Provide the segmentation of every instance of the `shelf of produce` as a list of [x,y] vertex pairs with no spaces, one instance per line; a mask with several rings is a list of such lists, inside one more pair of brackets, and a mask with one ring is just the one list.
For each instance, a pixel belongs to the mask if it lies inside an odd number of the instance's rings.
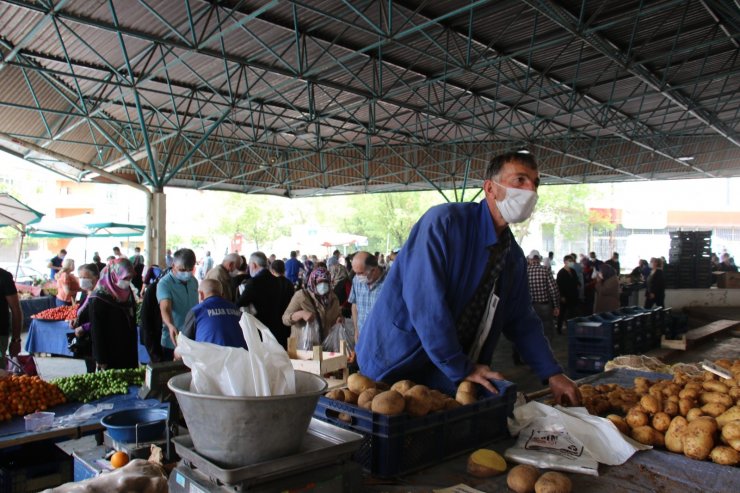
[[[89,404],[94,405],[108,403],[113,405],[112,409],[101,412],[91,418],[69,426],[33,432],[25,432],[25,425],[23,416],[14,417],[11,421],[0,423],[0,449],[36,442],[48,440],[58,441],[64,439],[72,439],[87,435],[103,430],[103,426],[100,423],[101,418],[110,413],[129,409],[152,408],[162,404],[157,399],[142,400],[137,397],[138,387],[131,386],[128,394],[111,396],[90,402]],[[72,402],[53,407],[49,411],[55,412],[55,418],[71,415],[84,404],[79,402]]]

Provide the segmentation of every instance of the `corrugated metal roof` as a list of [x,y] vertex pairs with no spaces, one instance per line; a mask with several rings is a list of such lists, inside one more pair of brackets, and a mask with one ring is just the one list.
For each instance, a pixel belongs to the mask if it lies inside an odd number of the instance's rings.
[[[538,151],[545,183],[647,179],[681,176],[740,176],[738,33],[722,21],[727,9],[738,14],[737,4],[727,4],[718,15],[715,3],[684,0],[602,2],[515,0],[473,3],[461,0],[346,3],[339,0],[267,2],[189,2],[191,18],[182,4],[163,0],[114,3],[117,25],[107,1],[70,0],[51,17],[45,4],[24,0],[0,5],[0,131],[95,166],[109,166],[123,176],[140,181],[121,151],[134,157],[156,187],[145,150],[137,103],[158,158],[157,177],[181,162],[180,172],[167,178],[172,185],[262,193],[312,195],[335,188],[342,193],[429,188],[428,180],[459,184],[467,158],[473,158],[468,181],[477,185],[490,154],[524,146]],[[90,116],[81,114],[78,87]],[[677,157],[695,155],[689,166]],[[78,180],[84,174],[65,167]]]

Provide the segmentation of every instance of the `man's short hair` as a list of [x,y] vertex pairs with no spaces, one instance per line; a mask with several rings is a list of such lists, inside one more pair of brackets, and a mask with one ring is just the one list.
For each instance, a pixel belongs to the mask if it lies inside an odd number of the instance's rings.
[[141,250],[140,247],[135,247],[134,251],[137,253],[140,253]]
[[187,270],[191,270],[195,267],[196,261],[196,257],[194,251],[187,248],[183,248],[176,251],[173,255],[173,264],[180,266]]
[[100,276],[100,272],[97,265],[93,263],[88,263],[90,264],[83,264],[77,268],[78,272],[83,271],[85,271],[97,278],[101,277]]
[[251,253],[249,260],[249,263],[253,263],[257,264],[260,268],[266,268],[268,265],[267,257],[263,252],[259,251]]
[[62,249],[58,252],[61,254],[67,254],[67,253],[66,249]]
[[239,267],[241,263],[241,257],[236,253],[229,253],[224,257],[223,262],[224,263],[232,262],[235,263],[236,267]]
[[566,255],[565,257],[564,255],[563,261],[566,262],[570,260],[571,261],[575,261],[574,257],[573,257],[570,255]]
[[538,167],[535,158],[532,154],[517,152],[509,152],[504,154],[499,155],[492,158],[488,166],[484,177],[486,180],[490,180],[499,174],[504,165],[510,162],[517,162],[537,171]]
[[296,258],[297,256],[297,252],[295,251],[291,251],[290,254],[290,258]]
[[353,258],[360,254],[366,254],[363,264],[365,268],[372,268],[378,266],[378,260],[376,256],[369,252],[365,251],[356,252],[353,256]]
[[277,259],[271,263],[271,270],[277,274],[283,275],[285,272],[285,264],[283,260]]
[[206,295],[214,295],[223,296],[223,288],[221,284],[218,280],[214,279],[205,279],[200,282],[198,289]]
[[619,258],[619,256],[618,252],[613,252],[613,257]]

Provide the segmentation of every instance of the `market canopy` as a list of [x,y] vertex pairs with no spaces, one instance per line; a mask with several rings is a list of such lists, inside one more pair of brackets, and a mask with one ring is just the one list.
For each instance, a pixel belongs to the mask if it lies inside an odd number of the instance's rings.
[[42,238],[64,238],[87,237],[91,234],[90,230],[81,224],[78,224],[65,218],[52,218],[47,216],[35,223],[27,226],[26,231],[27,235],[31,237]]
[[167,186],[295,196],[326,194],[479,187],[488,158],[495,153],[523,148],[537,155],[545,184],[740,176],[740,56],[740,8],[737,2],[717,0],[602,1],[492,0],[322,2],[166,0],[90,2],[85,0],[47,2],[16,0],[0,4],[0,147],[29,161],[76,180],[108,181],[111,175],[158,189]]
[[17,199],[6,193],[0,193],[0,227],[10,226],[22,233],[25,226],[39,221],[44,215],[21,202]]

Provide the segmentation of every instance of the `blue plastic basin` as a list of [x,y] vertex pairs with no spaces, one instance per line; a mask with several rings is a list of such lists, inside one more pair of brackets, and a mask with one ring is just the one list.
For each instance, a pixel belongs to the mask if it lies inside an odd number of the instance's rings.
[[101,424],[107,428],[108,433],[112,439],[125,443],[139,443],[153,441],[163,436],[165,430],[168,413],[167,409],[134,409],[111,413],[101,419]]

